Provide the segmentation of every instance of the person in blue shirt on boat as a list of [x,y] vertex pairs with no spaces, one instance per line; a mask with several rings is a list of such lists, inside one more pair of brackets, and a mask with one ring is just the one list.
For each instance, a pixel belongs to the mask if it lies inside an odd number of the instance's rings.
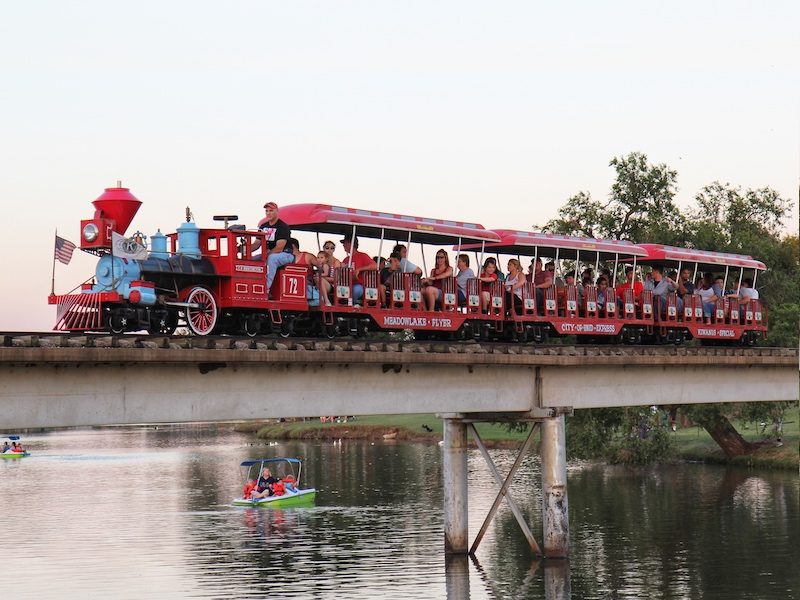
[[271,475],[270,468],[264,468],[262,474],[259,478],[255,489],[251,495],[251,499],[258,499],[267,497],[273,495],[273,485],[279,480]]
[[11,451],[11,447],[6,439],[3,444],[2,449],[0,452],[4,453],[10,451]]

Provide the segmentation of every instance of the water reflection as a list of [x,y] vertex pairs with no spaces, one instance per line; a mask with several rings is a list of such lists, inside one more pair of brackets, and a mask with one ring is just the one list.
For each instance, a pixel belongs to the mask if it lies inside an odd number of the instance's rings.
[[[691,465],[638,469],[569,464],[571,561],[535,560],[511,512],[502,505],[478,551],[476,561],[461,557],[445,560],[443,553],[441,451],[438,446],[400,444],[283,442],[271,447],[228,429],[184,426],[172,428],[128,428],[62,432],[25,437],[34,456],[0,465],[0,503],[4,508],[0,536],[13,542],[13,552],[4,555],[2,585],[7,597],[60,598],[236,598],[277,594],[286,598],[595,598],[791,598],[800,596],[798,573],[800,526],[800,483],[795,473],[769,473]],[[276,509],[234,508],[229,504],[242,488],[238,464],[245,459],[281,455],[305,458],[304,480],[320,490],[315,507]],[[536,456],[527,456],[510,491],[535,536],[541,536],[540,468]],[[475,536],[497,492],[482,457],[475,451],[469,454],[470,533]],[[495,450],[491,456],[503,473],[514,461],[514,451]],[[46,570],[48,586],[38,584]]]

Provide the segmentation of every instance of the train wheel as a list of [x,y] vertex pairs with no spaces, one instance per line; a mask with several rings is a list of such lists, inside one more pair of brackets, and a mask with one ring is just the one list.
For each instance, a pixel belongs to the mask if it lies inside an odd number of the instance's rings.
[[261,329],[261,325],[260,321],[256,315],[250,315],[245,318],[243,323],[243,327],[245,334],[249,337],[254,337],[259,334]]
[[187,323],[191,331],[197,335],[207,335],[211,333],[216,325],[218,313],[216,301],[211,293],[208,289],[201,287],[194,287],[187,298],[187,303],[192,304],[197,304],[198,308],[186,308],[186,317]]
[[171,335],[175,330],[177,326],[177,314],[170,312],[165,315],[156,317],[153,318],[148,329],[149,333],[155,335]]
[[284,319],[280,326],[279,335],[283,338],[287,338],[291,336],[294,330],[294,324],[292,320],[288,319]]
[[116,314],[112,314],[109,319],[109,328],[113,334],[120,334],[125,332],[127,328],[127,320],[124,316]]

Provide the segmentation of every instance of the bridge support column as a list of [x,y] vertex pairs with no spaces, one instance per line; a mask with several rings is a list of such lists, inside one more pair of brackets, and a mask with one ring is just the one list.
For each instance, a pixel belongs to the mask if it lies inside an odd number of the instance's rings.
[[565,430],[565,415],[560,416],[543,419],[541,423],[541,447],[543,502],[543,548],[545,557],[552,558],[569,557],[569,538]]
[[444,518],[445,554],[466,554],[468,550],[468,496],[467,443],[467,425],[459,419],[444,418],[443,474],[444,498]]

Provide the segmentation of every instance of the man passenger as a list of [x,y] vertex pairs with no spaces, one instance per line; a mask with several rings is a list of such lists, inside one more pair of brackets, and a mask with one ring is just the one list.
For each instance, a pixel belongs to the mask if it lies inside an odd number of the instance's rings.
[[400,264],[401,262],[401,256],[399,252],[393,251],[389,256],[385,266],[380,270],[379,279],[380,296],[382,305],[388,304],[387,301],[389,283],[394,273],[402,273]]
[[353,302],[359,302],[363,296],[364,290],[364,282],[360,275],[364,272],[377,270],[377,265],[368,254],[357,250],[359,243],[358,238],[343,238],[341,242],[345,251],[347,252],[347,256],[342,262],[344,266],[353,268]]
[[407,254],[408,250],[405,244],[398,244],[394,246],[393,251],[399,253],[401,258],[400,263],[403,273],[411,273],[422,276],[422,269],[407,259]]
[[465,306],[467,297],[467,282],[475,277],[474,271],[469,266],[469,256],[466,254],[458,254],[457,261],[458,272],[456,278],[458,301],[458,306]]
[[737,298],[742,301],[746,301],[759,299],[759,292],[752,287],[753,283],[751,278],[744,278],[738,291],[738,294],[732,294],[727,297],[732,298]]
[[624,302],[625,289],[633,289],[634,301],[639,302],[643,289],[643,285],[641,281],[637,280],[634,283],[634,268],[629,266],[625,270],[625,275],[626,281],[622,284],[616,287],[617,297],[620,303]]
[[[659,315],[665,315],[667,302],[666,297],[669,292],[676,291],[678,286],[672,279],[664,276],[663,267],[660,265],[652,265],[651,272],[652,279],[645,282],[643,289],[653,293],[654,304],[658,307]],[[682,303],[679,298],[678,309],[680,312]]]
[[533,264],[534,266],[533,281],[535,287],[536,299],[536,303],[537,307],[543,307],[544,301],[544,290],[553,286],[553,280],[552,273],[542,269],[542,261],[540,258],[536,258]]

